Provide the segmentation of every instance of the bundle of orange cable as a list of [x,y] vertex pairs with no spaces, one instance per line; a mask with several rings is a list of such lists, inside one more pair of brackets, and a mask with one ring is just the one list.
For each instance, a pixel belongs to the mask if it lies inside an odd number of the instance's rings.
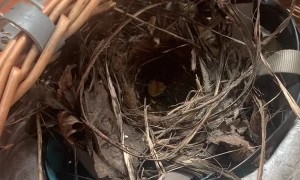
[[61,39],[66,39],[76,32],[94,15],[103,13],[111,9],[116,4],[109,0],[50,0],[46,4],[42,11],[56,25],[55,29],[43,51],[41,51],[38,47],[30,38],[26,33],[22,33],[10,41],[0,55],[0,137],[1,135],[11,106],[15,103],[34,85],[41,75],[48,64],[55,60],[61,53],[56,51]]

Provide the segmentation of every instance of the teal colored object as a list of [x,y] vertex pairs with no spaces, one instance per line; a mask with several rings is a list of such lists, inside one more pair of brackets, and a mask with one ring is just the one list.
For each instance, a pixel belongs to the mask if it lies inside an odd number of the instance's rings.
[[59,180],[67,177],[63,177],[68,173],[68,160],[67,155],[68,157],[67,147],[64,146],[62,138],[58,136],[54,136],[56,137],[50,137],[46,145],[45,150],[46,148],[45,157],[45,166],[47,174],[49,180]]
[[68,147],[64,144],[64,140],[61,136],[57,135],[49,137],[48,141],[45,143],[44,148],[44,162],[46,173],[48,180],[72,180],[76,179],[81,180],[93,179],[79,161],[77,167],[77,179],[76,177],[75,168],[74,157],[73,153],[70,152]]

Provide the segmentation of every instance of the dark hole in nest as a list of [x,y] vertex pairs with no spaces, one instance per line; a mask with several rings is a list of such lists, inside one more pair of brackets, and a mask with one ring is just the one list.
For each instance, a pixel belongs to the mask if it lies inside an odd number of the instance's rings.
[[156,111],[165,110],[169,110],[175,105],[179,103],[184,102],[189,92],[196,89],[195,79],[195,75],[193,71],[191,71],[191,59],[190,55],[191,49],[188,47],[184,47],[176,49],[169,52],[164,51],[156,52],[154,51],[152,56],[153,58],[148,60],[143,64],[139,66],[139,70],[137,76],[136,88],[139,94],[140,100],[142,104],[146,97],[147,104],[151,105],[152,110]]

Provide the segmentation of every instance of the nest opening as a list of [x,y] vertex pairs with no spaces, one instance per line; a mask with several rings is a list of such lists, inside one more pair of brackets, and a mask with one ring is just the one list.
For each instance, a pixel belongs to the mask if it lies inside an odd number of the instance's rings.
[[139,95],[139,100],[142,104],[145,98],[148,105],[149,103],[152,109],[153,110],[170,110],[171,107],[182,102],[184,102],[189,92],[196,89],[196,85],[194,79],[195,76],[193,71],[191,71],[191,64],[189,56],[183,56],[180,53],[190,48],[180,48],[167,53],[163,51],[159,52],[155,52],[157,57],[149,60],[140,66],[137,74],[136,89]]

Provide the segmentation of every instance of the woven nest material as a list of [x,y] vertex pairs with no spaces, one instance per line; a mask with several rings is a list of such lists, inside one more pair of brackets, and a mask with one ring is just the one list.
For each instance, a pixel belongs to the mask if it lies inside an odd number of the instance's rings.
[[[92,78],[85,86],[95,86],[94,82],[100,78],[105,86],[109,89],[115,114],[118,122],[122,122],[140,131],[144,139],[136,140],[143,142],[147,148],[143,155],[148,159],[161,159],[157,161],[141,163],[139,169],[143,169],[143,174],[138,174],[145,177],[161,174],[173,168],[184,166],[190,166],[197,172],[207,174],[221,172],[221,167],[232,167],[242,161],[254,152],[256,146],[261,143],[261,120],[268,121],[267,111],[258,111],[264,103],[253,88],[255,75],[253,71],[256,61],[255,47],[251,42],[252,36],[249,29],[239,18],[232,4],[219,1],[181,2],[165,2],[157,4],[149,4],[139,1],[124,9],[115,8],[118,13],[115,17],[127,15],[130,19],[115,23],[113,35],[100,42],[89,41],[88,49],[93,51],[92,60],[97,60],[88,76]],[[232,38],[234,29],[242,28],[242,41]],[[96,27],[89,35],[87,39],[93,39],[100,36]],[[231,178],[236,177],[229,173],[222,173]]]
[[[193,1],[138,1],[119,1],[113,11],[104,16],[94,18],[75,36],[68,40],[57,63],[51,65],[40,82],[21,102],[22,114],[38,112],[38,116],[45,121],[45,133],[51,136],[52,131],[61,135],[72,148],[76,150],[78,161],[88,163],[87,157],[93,160],[85,167],[89,170],[93,168],[97,178],[126,179],[163,179],[166,172],[172,171],[191,172],[208,179],[222,177],[230,179],[240,179],[230,170],[247,158],[261,145],[262,149],[260,164],[261,169],[264,164],[266,131],[272,132],[272,124],[266,127],[273,112],[268,107],[255,83],[257,64],[265,54],[266,48],[261,49],[259,21],[254,25],[252,19],[247,18],[229,1],[213,1],[209,0]],[[8,122],[16,123],[16,117],[21,116],[17,107]],[[269,42],[280,30],[280,29],[266,38]],[[249,27],[245,22],[245,18],[251,23]],[[36,108],[36,100],[41,105]],[[64,70],[62,75],[59,70]]]

